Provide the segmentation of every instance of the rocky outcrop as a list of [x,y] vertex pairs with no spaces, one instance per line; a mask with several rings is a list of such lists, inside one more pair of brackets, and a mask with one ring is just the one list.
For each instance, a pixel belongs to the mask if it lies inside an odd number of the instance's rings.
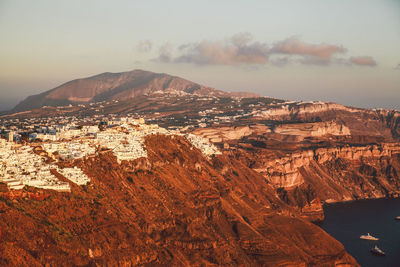
[[221,127],[199,128],[193,131],[194,134],[207,138],[211,142],[217,143],[220,142],[226,142],[232,140],[238,140],[251,135],[264,135],[269,133],[286,136],[291,136],[298,141],[301,141],[308,137],[312,137],[317,138],[331,135],[336,136],[346,136],[351,135],[350,129],[346,126],[342,124],[338,124],[332,120],[327,122],[303,123],[280,124],[278,125],[268,126],[259,124],[246,126],[228,127]]
[[321,165],[333,160],[359,161],[364,160],[378,161],[383,157],[392,159],[393,158],[400,154],[400,144],[396,143],[386,143],[377,145],[357,146],[332,147],[324,148],[318,148],[314,150],[308,150],[300,152],[296,152],[277,158],[271,158],[267,161],[263,162],[263,168],[255,169],[259,172],[265,173],[268,181],[278,187],[290,187],[302,184],[304,180],[299,170],[304,167],[309,166],[311,162],[314,162]]
[[248,136],[252,134],[262,134],[266,133],[271,132],[271,128],[264,125],[253,125],[249,126],[227,127],[202,128],[199,128],[192,132],[195,134],[201,136],[207,139],[211,142],[225,142],[231,140],[238,140],[244,137]]
[[351,135],[350,129],[346,126],[342,124],[338,124],[332,120],[328,122],[306,123],[302,123],[282,124],[274,127],[272,132],[285,135],[291,135],[298,136],[303,138],[308,137],[320,137],[328,135],[334,135],[338,136],[347,135]]
[[[267,109],[254,112],[254,117],[260,120],[269,120],[288,123],[301,122],[297,127],[303,127],[308,125],[303,123],[316,123],[321,122],[328,123],[333,122],[341,128],[317,127],[319,124],[314,124],[317,129],[316,136],[320,136],[325,134],[342,135],[347,135],[350,133],[354,136],[380,136],[386,139],[391,138],[399,138],[399,124],[400,126],[399,112],[391,110],[373,110],[348,107],[336,103],[314,102],[293,102],[280,103],[269,107]],[[285,127],[293,131],[296,130],[290,125],[284,125],[282,130],[284,131]],[[305,130],[303,128],[302,131],[298,131],[299,136],[303,135]],[[322,129],[326,128],[326,132]],[[307,126],[312,127],[312,125]]]
[[[155,135],[147,137],[145,143],[149,157],[118,163],[116,157],[109,151],[94,157],[78,160],[72,163],[82,169],[92,179],[89,186],[79,186],[71,183],[71,193],[56,192],[45,190],[50,197],[44,201],[0,199],[0,205],[6,206],[1,213],[0,265],[5,266],[77,265],[124,266],[162,265],[177,266],[289,266],[332,266],[338,264],[358,266],[354,259],[346,253],[342,245],[317,226],[301,218],[301,212],[277,197],[274,188],[265,182],[265,178],[228,154],[217,156],[210,160],[206,158],[186,140],[180,137]],[[303,208],[303,213],[313,214],[313,202]]]
[[393,137],[398,138],[400,138],[400,112],[397,110],[391,110],[377,109],[379,110],[375,110],[381,121],[391,130]]
[[349,160],[353,160],[353,161],[372,158],[373,159],[378,159],[382,157],[386,157],[391,158],[396,154],[400,153],[400,143],[381,143],[383,144],[360,146],[352,146],[348,145],[343,147],[335,148],[319,148],[315,150],[314,155],[318,163],[322,164],[328,160],[333,158],[337,159],[338,158]]
[[[258,149],[254,152],[237,152],[251,158],[250,163],[255,157],[258,161],[252,168],[259,173],[263,174],[268,183],[275,187],[280,198],[286,203],[300,208],[304,215],[312,220],[323,218],[323,210],[320,202],[327,203],[347,201],[351,200],[400,196],[400,143],[383,143],[377,144],[351,146],[350,144],[333,147],[321,147],[300,151],[289,151],[284,154],[264,149]],[[309,214],[311,209],[313,214]],[[318,217],[318,208],[320,213]]]
[[278,120],[292,120],[294,117],[299,118],[304,118],[313,114],[321,114],[334,111],[359,112],[361,110],[357,109],[348,107],[335,103],[317,102],[296,102],[292,101],[277,105],[268,109],[269,110],[257,112],[257,115],[263,117],[267,119]]

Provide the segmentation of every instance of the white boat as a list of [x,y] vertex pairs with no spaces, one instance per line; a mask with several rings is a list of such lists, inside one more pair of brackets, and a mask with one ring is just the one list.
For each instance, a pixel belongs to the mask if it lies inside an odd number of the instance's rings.
[[373,236],[371,236],[368,232],[367,235],[361,235],[360,238],[361,239],[376,241],[379,240],[379,239]]
[[375,245],[375,247],[370,250],[371,252],[372,253],[379,256],[385,256],[385,252],[384,252]]

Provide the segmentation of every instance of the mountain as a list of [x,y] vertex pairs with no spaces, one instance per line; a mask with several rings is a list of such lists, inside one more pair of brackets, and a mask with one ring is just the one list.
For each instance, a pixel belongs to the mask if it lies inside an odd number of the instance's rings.
[[242,96],[244,97],[255,96],[255,94],[245,93],[228,93],[205,86],[174,76],[162,73],[157,73],[141,70],[134,70],[129,72],[113,73],[108,72],[97,75],[91,77],[73,80],[63,84],[55,88],[40,94],[29,96],[15,107],[13,111],[19,112],[47,106],[64,106],[70,104],[117,100],[125,100],[137,97],[137,96],[161,93],[167,93],[180,95],[185,94],[189,94],[209,96]]

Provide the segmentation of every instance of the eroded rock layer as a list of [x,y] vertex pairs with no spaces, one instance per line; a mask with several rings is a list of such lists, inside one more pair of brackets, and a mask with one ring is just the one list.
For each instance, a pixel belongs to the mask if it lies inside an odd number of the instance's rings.
[[[298,207],[303,212],[304,216],[312,220],[323,220],[322,204],[354,200],[400,196],[400,143],[390,137],[378,136],[336,135],[328,134],[317,137],[310,132],[306,136],[292,135],[285,132],[276,133],[271,131],[261,134],[255,131],[236,140],[225,140],[224,148],[234,157],[256,171],[263,175],[268,183],[275,188],[277,193],[284,202],[290,205]],[[309,123],[304,123],[304,128],[300,130],[301,134],[306,133],[306,129],[310,129]],[[298,128],[300,124],[294,126],[288,125],[289,129]],[[312,127],[317,128],[318,123]]]

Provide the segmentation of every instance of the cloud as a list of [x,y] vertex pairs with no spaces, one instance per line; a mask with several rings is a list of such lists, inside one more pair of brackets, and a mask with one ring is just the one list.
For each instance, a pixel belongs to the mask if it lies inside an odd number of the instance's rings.
[[174,59],[174,62],[185,63],[191,63],[201,65],[229,65],[252,64],[264,64],[268,62],[268,47],[266,43],[255,42],[251,42],[252,36],[248,33],[239,33],[224,41],[204,41],[197,43],[190,43],[179,46],[180,55]]
[[376,61],[371,57],[369,56],[363,56],[359,57],[351,57],[349,60],[351,63],[356,65],[363,66],[370,66],[372,67],[377,65]]
[[295,62],[297,62],[301,64],[309,65],[313,65],[326,66],[334,65],[351,66],[353,63],[347,58],[341,58],[333,57],[328,59],[320,58],[313,56],[305,56],[303,57],[302,57]]
[[158,62],[168,63],[172,61],[172,52],[173,48],[171,44],[167,43],[163,45],[162,45],[159,50],[159,54],[158,58],[154,59],[154,61],[160,61]]
[[301,41],[296,37],[291,37],[287,39],[279,42],[274,45],[271,50],[271,53],[283,54],[296,55],[308,56],[312,56],[319,59],[325,60],[329,60],[334,54],[341,53],[345,53],[346,49],[341,46],[325,44],[308,44]]
[[142,40],[144,41],[140,41],[137,45],[137,50],[140,52],[150,52],[152,49],[153,45],[151,41],[149,40]]
[[312,65],[327,66],[331,64],[332,63],[332,59],[328,58],[321,58],[313,56],[305,56],[301,58],[296,62],[298,62],[305,65]]
[[240,47],[240,46],[244,46],[248,43],[253,39],[252,35],[248,32],[243,32],[232,36],[231,38],[231,42],[236,45]]
[[278,67],[283,67],[291,63],[292,63],[292,61],[290,57],[275,57],[269,60],[270,65],[271,64]]
[[[366,66],[377,66],[376,62],[371,56],[353,57],[347,57],[339,56],[346,53],[347,49],[342,46],[324,43],[316,44],[312,44],[301,41],[298,37],[291,37],[281,41],[277,42],[270,48],[266,42],[254,41],[252,35],[247,32],[243,32],[226,39],[213,41],[208,40],[204,40],[200,42],[185,43],[174,47],[170,44],[165,44],[160,47],[158,57],[152,60],[165,63],[187,63],[199,65],[235,65],[258,66],[269,64],[274,66],[281,67],[291,64],[298,64],[323,66],[338,65],[349,66],[353,65]],[[147,47],[144,42],[143,47]],[[396,68],[400,68],[400,65]]]

